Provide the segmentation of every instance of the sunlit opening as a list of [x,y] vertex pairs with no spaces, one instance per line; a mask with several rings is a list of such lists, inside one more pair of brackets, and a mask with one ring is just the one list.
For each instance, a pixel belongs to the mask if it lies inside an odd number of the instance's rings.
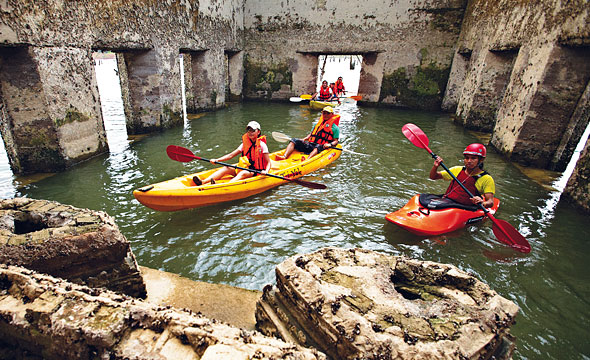
[[338,77],[342,77],[346,92],[346,96],[358,95],[358,91],[362,60],[362,55],[320,55],[319,57],[317,82],[316,86],[316,90],[320,88],[322,81],[325,80],[329,83],[335,83]]

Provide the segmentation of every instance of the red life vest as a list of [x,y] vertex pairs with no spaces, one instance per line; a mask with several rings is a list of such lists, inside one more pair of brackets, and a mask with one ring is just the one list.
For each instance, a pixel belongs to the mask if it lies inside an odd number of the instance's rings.
[[324,144],[333,141],[334,137],[332,129],[333,124],[339,125],[340,115],[333,115],[329,120],[324,120],[324,115],[322,115],[312,131],[311,136],[309,141],[315,143],[320,144]]
[[[443,196],[465,205],[473,205],[470,199],[470,197],[457,182],[453,179],[450,184]],[[474,196],[481,196],[475,185],[476,181],[480,178],[489,173],[485,172],[485,171],[479,174],[470,176],[465,172],[465,168],[464,166],[456,177]]]
[[336,90],[338,95],[344,92],[345,90],[345,88],[342,81],[337,80],[336,84],[335,82]]
[[330,88],[328,87],[325,88],[325,90],[322,86],[319,91],[319,99],[323,101],[328,100],[332,97],[332,94],[330,92]]
[[251,169],[260,170],[266,170],[267,163],[263,154],[263,150],[260,144],[262,142],[266,143],[266,136],[261,136],[257,138],[255,142],[252,142],[247,133],[243,135],[242,140],[243,144],[242,149],[242,156],[246,156],[249,160]]

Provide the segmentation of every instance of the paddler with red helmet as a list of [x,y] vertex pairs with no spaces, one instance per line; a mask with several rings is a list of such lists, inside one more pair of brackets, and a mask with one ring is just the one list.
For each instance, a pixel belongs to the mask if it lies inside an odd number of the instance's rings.
[[[229,160],[242,153],[238,166],[260,171],[263,175],[269,172],[271,167],[271,163],[265,135],[261,135],[261,128],[259,123],[255,121],[250,121],[246,127],[246,132],[242,137],[242,143],[234,151],[219,158],[209,160],[212,164]],[[215,180],[221,179],[224,175],[230,175],[234,177],[229,182],[241,180],[254,176],[256,173],[245,170],[240,170],[224,166],[205,179],[201,180],[198,176],[193,176],[193,182],[198,186],[209,183],[215,184]]]
[[483,170],[483,165],[486,155],[486,149],[484,145],[478,143],[474,143],[467,146],[463,152],[464,158],[464,167],[456,166],[449,169],[457,178],[475,197],[470,197],[452,177],[447,171],[438,172],[438,168],[443,161],[441,157],[437,156],[430,171],[429,177],[433,180],[439,179],[452,180],[448,188],[443,197],[448,198],[464,205],[481,204],[485,207],[492,207],[494,198],[495,188],[495,184],[493,178],[487,172]]

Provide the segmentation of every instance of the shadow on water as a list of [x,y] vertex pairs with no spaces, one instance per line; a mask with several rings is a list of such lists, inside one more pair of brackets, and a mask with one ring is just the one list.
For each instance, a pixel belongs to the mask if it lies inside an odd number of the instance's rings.
[[251,120],[260,121],[272,152],[283,147],[269,136],[271,131],[279,131],[298,138],[306,135],[319,115],[304,105],[243,103],[188,121],[184,128],[175,128],[120,147],[111,147],[110,153],[90,160],[65,172],[27,185],[16,191],[18,196],[48,199],[84,208],[103,210],[115,217],[122,232],[128,238],[140,265],[176,273],[193,279],[255,289],[274,282],[274,267],[288,256],[314,251],[324,246],[357,247],[426,260],[453,264],[487,282],[494,290],[518,304],[522,308],[512,332],[519,338],[516,358],[583,358],[590,353],[587,331],[590,320],[590,274],[585,265],[585,257],[590,251],[587,218],[565,204],[558,203],[548,216],[544,209],[555,193],[526,177],[515,167],[490,150],[485,167],[495,178],[501,203],[497,217],[507,221],[527,237],[533,249],[529,255],[516,254],[495,240],[491,222],[485,221],[444,236],[424,238],[413,235],[384,220],[386,214],[403,206],[414,194],[422,192],[443,193],[448,183],[427,180],[433,159],[424,151],[412,145],[400,131],[403,124],[411,121],[421,127],[430,139],[430,147],[450,165],[461,163],[463,146],[477,140],[471,133],[454,124],[446,114],[360,107],[345,105],[340,109],[342,138],[345,148],[370,155],[362,156],[343,153],[338,161],[308,176],[306,180],[326,183],[328,190],[314,190],[293,184],[287,184],[247,199],[203,208],[171,213],[153,211],[139,204],[131,195],[134,188],[210,168],[209,163],[198,161],[183,164],[169,160],[164,149],[171,144],[190,148],[198,157],[215,158],[234,150],[239,144],[246,123]]

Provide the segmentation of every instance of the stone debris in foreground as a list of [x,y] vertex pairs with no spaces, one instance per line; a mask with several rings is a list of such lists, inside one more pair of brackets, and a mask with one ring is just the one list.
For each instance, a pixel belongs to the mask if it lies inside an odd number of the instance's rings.
[[106,290],[102,291],[41,274],[19,267],[0,265],[0,353],[4,358],[51,359],[188,359],[286,359],[299,360],[326,359],[325,355],[314,349],[309,349],[252,331],[236,328],[185,310],[159,306],[137,299]]
[[499,295],[483,282],[451,265],[416,260],[359,249],[325,248],[311,254],[293,256],[276,267],[276,287],[266,286],[261,300],[257,304],[257,328],[265,334],[281,337],[286,340],[315,347],[334,359],[466,359],[509,358],[514,348],[509,330],[518,311],[517,305]]
[[0,263],[25,267],[29,269],[67,279],[73,282],[97,288],[104,287],[114,291],[141,298],[146,297],[146,288],[134,255],[131,250],[129,242],[120,231],[113,218],[104,212],[78,208],[51,201],[25,198],[0,200]]

